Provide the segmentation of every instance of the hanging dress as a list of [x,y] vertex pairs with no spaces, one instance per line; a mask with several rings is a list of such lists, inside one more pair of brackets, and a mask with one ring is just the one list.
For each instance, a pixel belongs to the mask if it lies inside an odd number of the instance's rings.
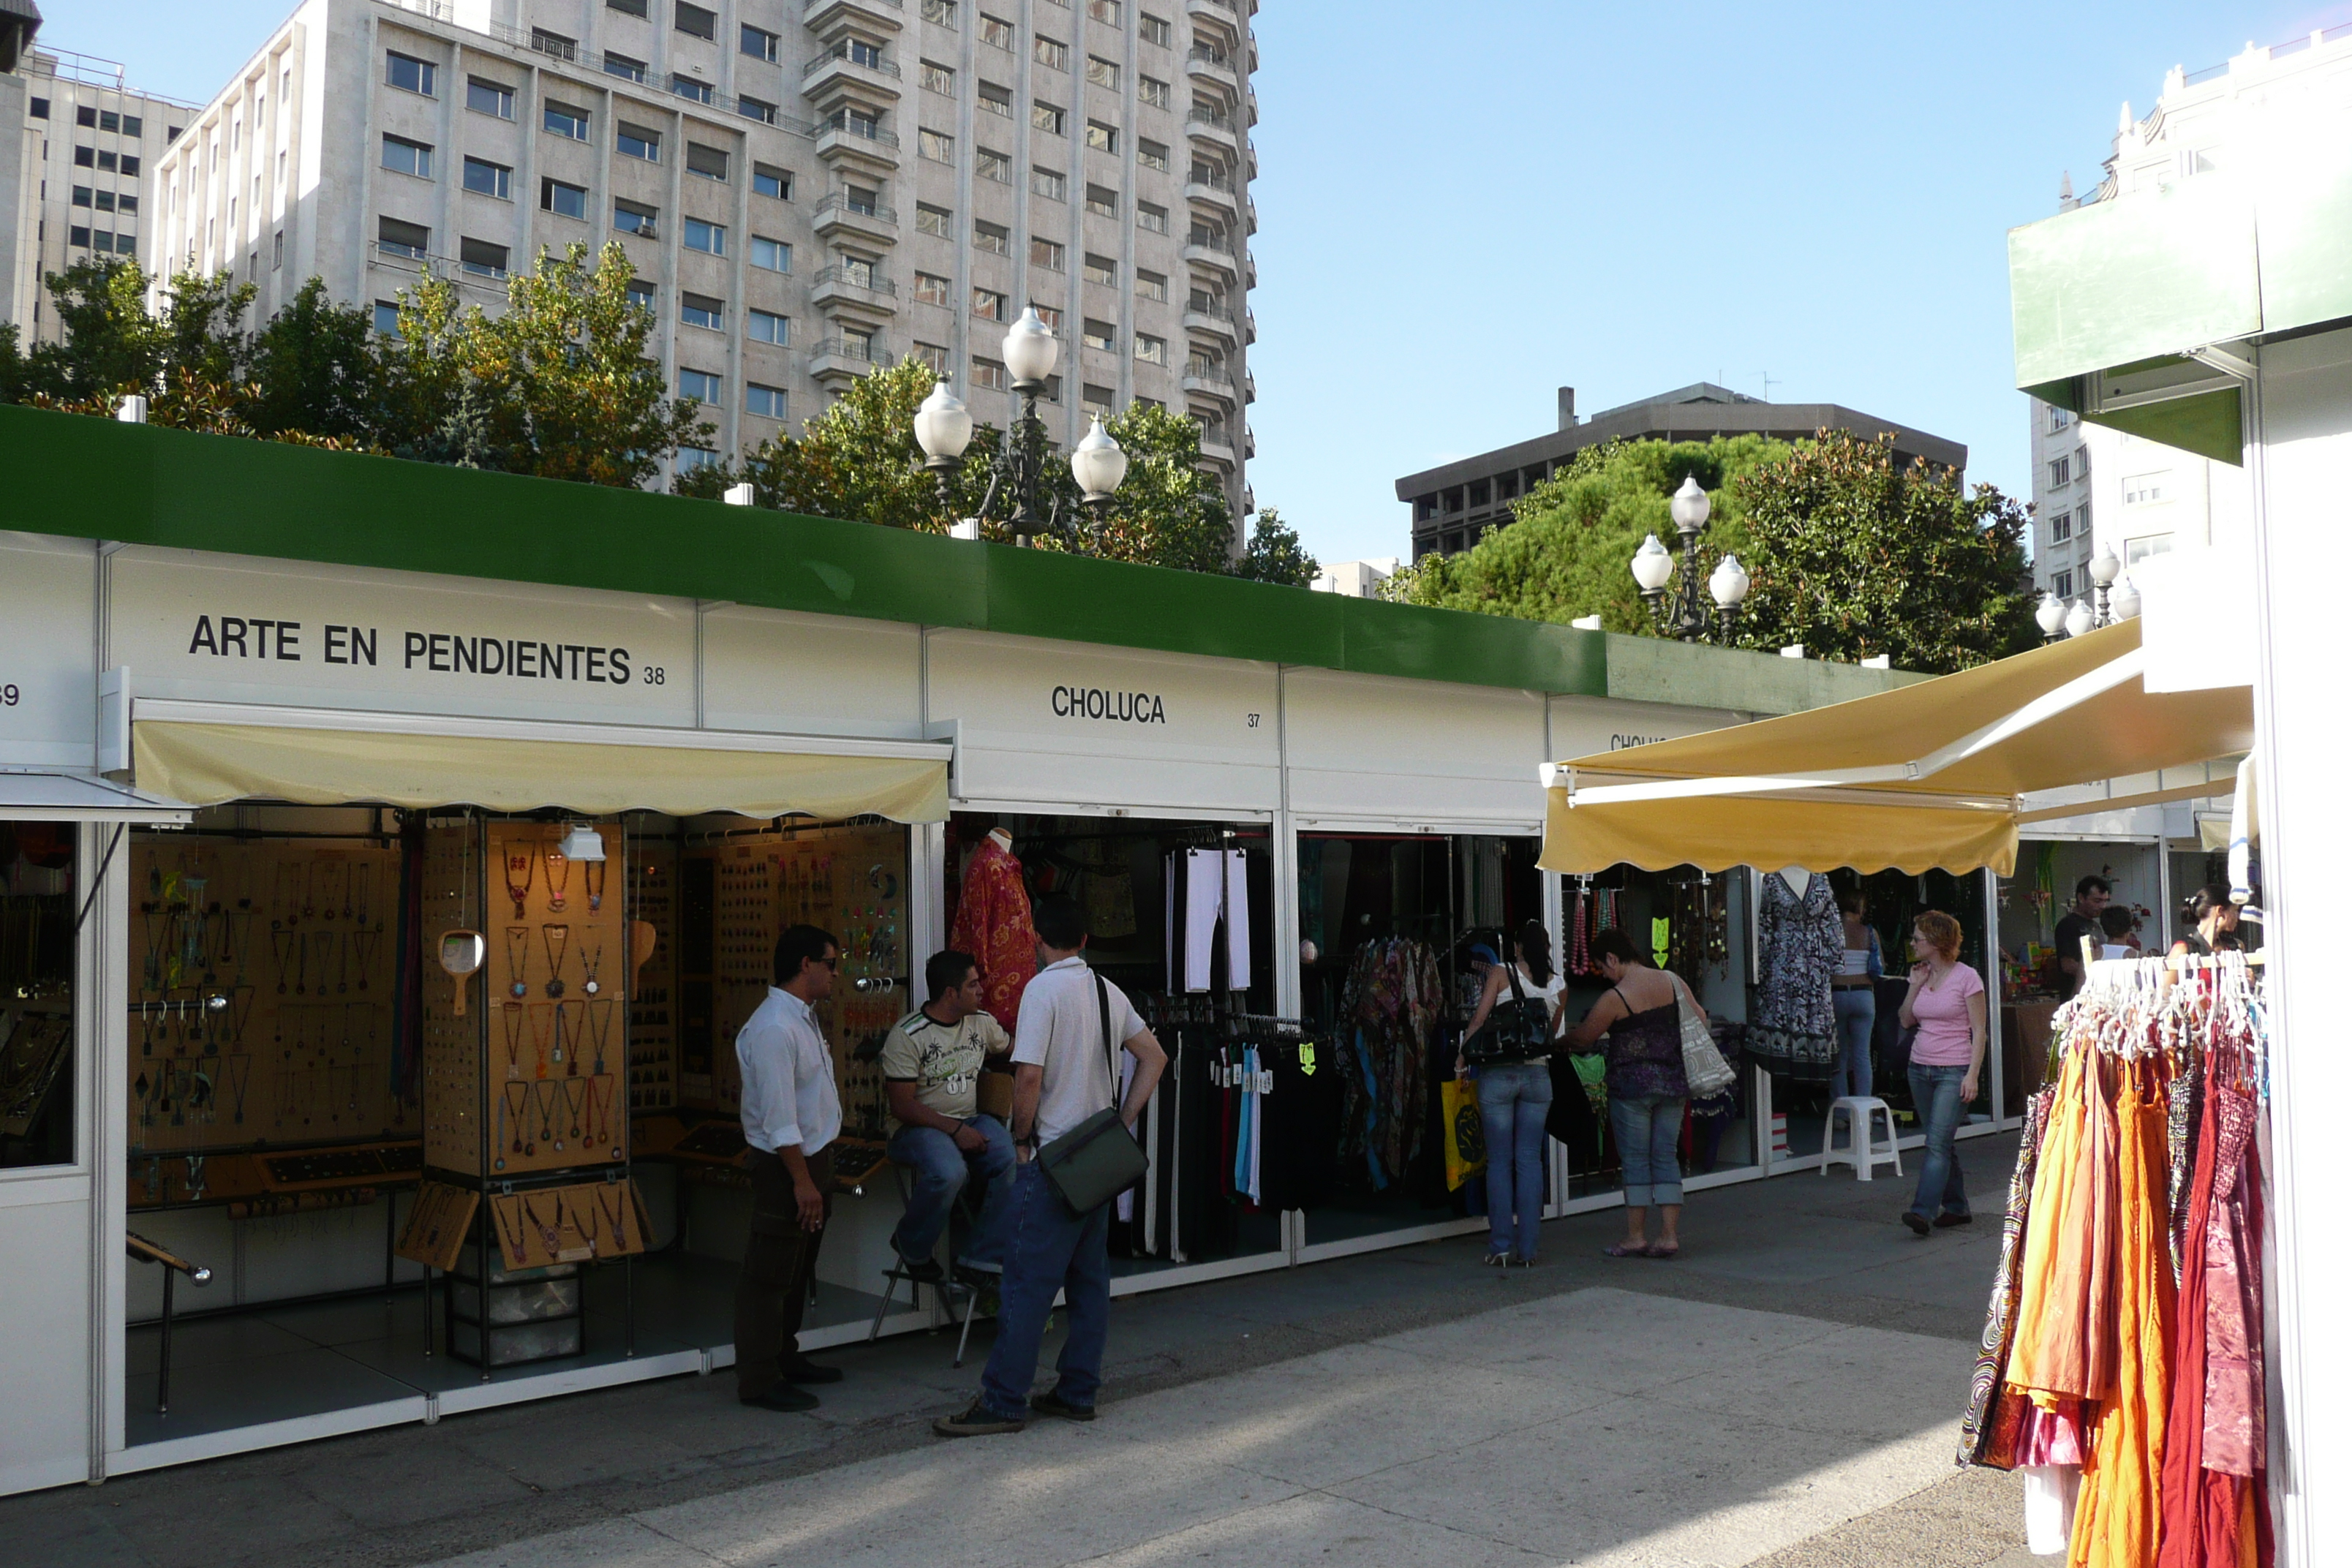
[[1826,876],[1813,875],[1801,899],[1777,872],[1762,876],[1764,889],[1759,914],[1760,978],[1757,1009],[1747,1034],[1747,1047],[1769,1069],[1802,1080],[1828,1080],[1839,1056],[1831,981],[1842,960],[1844,930]]
[[983,838],[966,868],[949,944],[951,949],[971,953],[979,961],[983,979],[984,1007],[1009,1032],[1016,1029],[1021,995],[1037,970],[1031,903],[1020,860],[992,836]]

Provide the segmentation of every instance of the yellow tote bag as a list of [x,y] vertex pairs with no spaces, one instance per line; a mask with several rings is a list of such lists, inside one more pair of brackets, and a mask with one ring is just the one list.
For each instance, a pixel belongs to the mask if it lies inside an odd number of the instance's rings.
[[1444,1129],[1444,1154],[1448,1191],[1458,1190],[1469,1180],[1483,1173],[1486,1161],[1482,1114],[1478,1105],[1475,1083],[1459,1077],[1445,1079],[1441,1089]]

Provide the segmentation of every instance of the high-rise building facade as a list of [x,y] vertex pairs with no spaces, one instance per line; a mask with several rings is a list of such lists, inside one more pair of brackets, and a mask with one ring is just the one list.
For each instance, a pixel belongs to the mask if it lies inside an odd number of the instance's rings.
[[17,324],[21,342],[57,342],[62,333],[43,278],[82,259],[139,256],[153,216],[144,205],[147,174],[194,112],[193,106],[131,89],[115,62],[37,47],[26,53],[16,74],[0,79],[0,127],[5,127],[11,143],[0,150],[0,257],[7,279],[6,319]]
[[387,321],[399,293],[430,269],[492,311],[503,305],[507,276],[545,250],[621,242],[659,325],[655,346],[674,390],[702,399],[726,453],[803,421],[875,363],[917,355],[951,381],[980,419],[1003,426],[1012,413],[1001,339],[1033,303],[1064,344],[1044,416],[1055,440],[1075,444],[1089,418],[1141,398],[1192,413],[1203,426],[1202,453],[1240,510],[1245,489],[1253,39],[1237,0],[306,0],[157,163],[155,230],[161,252],[255,282],[263,316],[316,274],[338,299],[373,304]]

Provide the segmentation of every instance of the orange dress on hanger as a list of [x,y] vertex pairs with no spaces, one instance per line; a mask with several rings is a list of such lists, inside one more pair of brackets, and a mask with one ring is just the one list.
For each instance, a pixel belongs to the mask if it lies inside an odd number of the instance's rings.
[[2100,1086],[2101,1075],[2095,1052],[2076,1049],[2067,1059],[2051,1114],[2048,1141],[2037,1171],[2021,1276],[2021,1313],[2005,1382],[2048,1408],[2059,1399],[2102,1399],[2114,1386],[2116,1352],[2115,1236],[2116,1205],[2116,1118]]

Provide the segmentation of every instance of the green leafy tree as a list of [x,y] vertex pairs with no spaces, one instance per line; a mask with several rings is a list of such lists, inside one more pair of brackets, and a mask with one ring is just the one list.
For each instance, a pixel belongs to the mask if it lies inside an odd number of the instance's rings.
[[1234,565],[1234,574],[1250,580],[1302,587],[1311,586],[1319,571],[1319,563],[1305,550],[1297,532],[1282,521],[1276,508],[1261,508],[1249,542],[1241,558]]
[[359,441],[373,441],[383,427],[385,378],[371,310],[333,303],[321,279],[313,277],[264,325],[255,338],[251,358],[251,392],[246,416],[257,430],[271,434],[293,431]]
[[226,388],[241,380],[250,346],[236,324],[254,298],[253,285],[233,283],[226,272],[207,278],[184,269],[164,284],[161,314],[151,314],[146,300],[152,279],[133,261],[86,258],[44,279],[62,332],[62,342],[37,345],[26,358],[25,390],[68,404],[112,399],[135,392],[160,399],[177,377]]
[[1826,431],[1780,461],[1748,472],[1735,484],[1753,544],[1742,557],[1754,583],[1742,612],[1743,641],[1760,648],[1802,643],[1810,655],[1845,660],[1885,655],[1898,668],[1942,674],[2029,649],[2039,641],[2022,545],[2027,514],[2020,504],[1988,484],[1964,494],[1958,473],[1920,461],[1898,468],[1890,437],[1866,440],[1841,431]]

